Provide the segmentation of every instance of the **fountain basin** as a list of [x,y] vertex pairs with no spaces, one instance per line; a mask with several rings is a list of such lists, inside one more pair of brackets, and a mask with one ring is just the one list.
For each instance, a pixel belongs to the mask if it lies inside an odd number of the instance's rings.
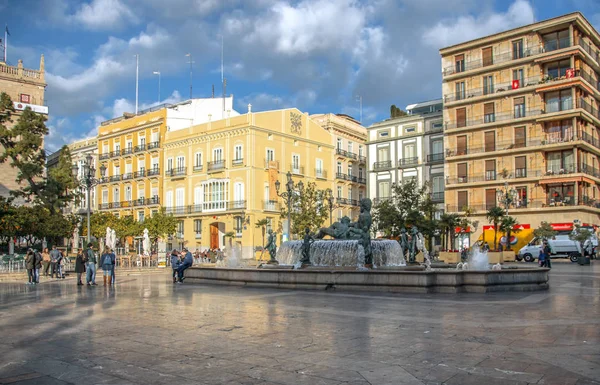
[[187,282],[193,282],[256,287],[268,287],[286,289],[326,290],[331,289],[346,291],[412,293],[471,293],[539,291],[548,289],[548,268],[515,268],[496,270],[469,271],[446,269],[428,271],[411,268],[392,268],[361,270],[353,270],[345,268],[318,268],[294,269],[290,266],[286,268],[253,269],[235,268],[213,268],[193,267],[185,271]]

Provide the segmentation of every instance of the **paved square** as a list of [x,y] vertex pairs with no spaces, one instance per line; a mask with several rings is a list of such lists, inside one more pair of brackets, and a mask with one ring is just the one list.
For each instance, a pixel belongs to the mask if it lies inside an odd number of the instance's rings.
[[286,291],[191,284],[173,285],[167,273],[121,277],[116,288],[77,287],[73,278],[30,287],[22,283],[0,283],[0,384],[320,384],[376,385],[389,384],[559,384],[568,385],[600,384],[600,262],[591,267],[555,262],[550,278],[551,289],[547,292],[449,295],[406,295],[364,294],[321,291]]

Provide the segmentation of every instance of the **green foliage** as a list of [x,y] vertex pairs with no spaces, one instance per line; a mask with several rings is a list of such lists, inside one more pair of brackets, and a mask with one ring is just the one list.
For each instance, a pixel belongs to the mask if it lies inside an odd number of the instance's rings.
[[407,113],[399,108],[395,105],[391,105],[390,110],[390,118],[393,118],[405,116],[407,115]]
[[516,218],[515,218],[511,216],[503,216],[501,219],[500,226],[499,224],[499,229],[506,234],[506,244],[507,250],[511,250],[510,238],[512,232],[517,232],[521,230],[516,229],[518,230],[513,229],[513,227],[519,224]]
[[580,225],[575,225],[575,228],[573,232],[569,234],[569,238],[574,241],[579,242],[582,247],[584,242],[589,239],[593,236],[593,232],[587,228],[580,227],[582,226]]
[[[321,227],[328,217],[328,211],[326,206],[322,202],[322,197],[325,196],[324,192],[316,188],[316,183],[312,182],[308,182],[301,194],[295,194],[292,196],[291,203],[292,208],[291,213],[291,227],[290,231],[292,235],[299,236],[304,235],[305,228],[309,228],[311,232],[316,232]],[[287,218],[288,208],[284,205],[281,214],[281,218]]]
[[144,228],[144,223],[141,223],[135,220],[133,216],[123,216],[118,219],[113,227],[116,233],[119,238],[142,236]]
[[265,239],[266,227],[268,224],[269,223],[267,218],[263,218],[265,219],[260,220],[255,223],[255,227],[257,228],[261,228],[262,238],[262,242],[261,246],[263,246],[264,248],[265,243]]
[[486,218],[488,219],[489,223],[494,225],[494,249],[492,250],[497,250],[497,234],[499,227],[498,227],[502,220],[505,215],[505,211],[501,208],[497,206],[494,206],[489,209],[486,214]]
[[[455,229],[459,226],[461,219],[460,215],[456,213],[445,213],[441,215],[438,225],[441,229],[444,236],[444,249],[447,250],[454,248],[455,234]],[[450,241],[450,245],[448,245],[448,241]]]
[[552,226],[547,222],[544,221],[540,223],[539,227],[534,230],[533,233],[535,237],[539,237],[543,239],[549,239],[556,235],[557,231],[553,230]]
[[154,243],[158,242],[159,239],[167,239],[169,235],[173,234],[176,232],[178,224],[178,219],[171,215],[167,215],[165,210],[163,207],[161,210],[145,220],[143,223],[144,228],[148,229],[150,239]]
[[[91,229],[91,235],[96,238],[106,237],[106,227],[114,228],[117,232],[118,223],[120,218],[111,213],[107,212],[93,212],[90,217]],[[84,220],[81,235],[87,237],[88,232],[87,227],[87,220]]]

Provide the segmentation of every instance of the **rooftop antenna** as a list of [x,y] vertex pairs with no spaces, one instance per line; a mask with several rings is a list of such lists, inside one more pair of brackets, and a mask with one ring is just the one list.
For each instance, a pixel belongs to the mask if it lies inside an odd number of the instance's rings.
[[214,83],[212,86],[212,98],[214,98],[215,90]]

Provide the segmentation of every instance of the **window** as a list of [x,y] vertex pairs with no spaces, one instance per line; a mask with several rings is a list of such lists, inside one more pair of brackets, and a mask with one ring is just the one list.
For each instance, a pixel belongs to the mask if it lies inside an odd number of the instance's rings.
[[108,190],[103,190],[102,193],[102,201],[103,205],[104,203],[108,203],[109,199],[108,198]]
[[569,173],[574,171],[574,156],[572,150],[567,150],[565,151],[561,151],[551,152],[547,153],[547,174],[558,174]]
[[241,160],[243,159],[242,146],[243,145],[236,145],[234,148],[234,160]]
[[519,97],[514,99],[514,119],[526,117],[525,116],[525,98],[523,97]]
[[201,170],[202,168],[203,163],[202,162],[202,154],[201,152],[197,152],[196,154],[195,152],[195,156],[194,161],[195,159],[194,165],[194,169],[197,170]]
[[139,136],[138,138],[138,142],[139,146],[143,147],[144,148],[145,148],[146,142],[146,137],[144,136]]
[[204,196],[203,205],[203,211],[215,211],[224,210],[227,208],[228,200],[228,181],[210,181],[203,183]]
[[569,110],[573,108],[572,98],[572,94],[571,89],[566,89],[568,90],[564,90],[546,93],[545,96],[546,108],[545,112],[548,113]]
[[465,99],[465,83],[463,82],[457,82],[455,85],[455,98],[456,100],[460,100]]
[[183,237],[184,229],[184,222],[183,220],[179,220],[177,224],[177,234],[179,238],[181,238]]
[[352,192],[352,188],[350,187],[348,187],[348,199],[351,200],[352,200],[353,197]]
[[139,159],[137,165],[138,163],[138,170],[143,176],[143,174],[145,170],[145,160],[143,159]]
[[567,60],[563,60],[551,63],[546,66],[546,75],[549,77],[554,79],[566,76],[567,69],[571,68],[570,61],[568,58]]
[[486,189],[485,192],[485,198],[486,210],[488,210],[496,206],[497,206],[496,199],[496,189]]
[[175,200],[176,198],[175,205],[177,213],[181,213],[182,214],[185,207],[185,189],[183,188],[178,188],[176,189]]
[[523,40],[521,39],[512,42],[512,56],[513,60],[519,59],[524,57],[523,46]]
[[151,192],[152,199],[153,198],[157,198],[158,196],[158,188],[156,187],[152,187]]
[[495,159],[493,160],[486,160],[485,163],[485,180],[487,181],[491,181],[496,180],[496,161]]
[[495,151],[495,132],[493,131],[488,131],[484,133],[485,151],[486,152],[490,152]]
[[113,189],[113,203],[115,202],[119,202],[120,200],[120,194],[118,186]]
[[516,207],[519,208],[523,207],[527,207],[528,202],[527,195],[527,187],[523,186],[520,186],[515,188],[517,195]]
[[167,191],[165,198],[165,207],[170,208],[173,206],[173,191]]
[[202,186],[198,186],[194,188],[194,203],[193,201],[194,207],[194,211],[196,212],[201,210],[202,201],[203,197]]
[[442,175],[434,175],[436,176],[432,176],[432,191],[434,195],[434,200],[437,196],[438,200],[443,198],[444,186],[444,176]]
[[546,129],[547,141],[550,143],[557,143],[566,141],[570,141],[574,139],[574,134],[572,126],[572,122],[569,120],[563,120],[561,121],[547,122],[545,127]]
[[157,156],[156,158],[152,158],[151,161],[152,169],[157,170],[159,169],[159,159]]
[[348,176],[350,176],[351,177],[353,173],[352,168],[352,164],[348,164],[347,168],[347,172]]
[[138,211],[138,217],[137,215],[138,219],[137,219],[140,223],[144,222],[144,211]]
[[515,178],[520,178],[527,177],[526,162],[526,156],[517,156],[519,157],[515,157]]
[[518,81],[516,88],[513,84],[513,89],[514,89],[525,86],[524,71],[522,68],[521,69],[517,69],[512,71],[512,77],[513,81]]
[[194,227],[195,237],[196,239],[201,238],[202,230],[202,220],[200,219],[195,219],[194,222]]
[[377,161],[380,162],[384,162],[389,161],[390,157],[389,158],[389,153],[390,147],[388,146],[377,147]]
[[525,147],[526,143],[526,134],[525,127],[515,127],[514,130],[514,136],[515,140],[514,145],[515,148],[520,148]]
[[243,220],[241,216],[236,216],[235,219],[235,229],[237,237],[242,235],[243,225]]
[[320,159],[316,159],[316,163],[315,172],[317,177],[323,177],[323,161]]
[[339,138],[337,140],[337,149],[340,150],[342,149],[342,140],[343,139]]
[[181,170],[185,168],[185,157],[183,156],[178,156],[176,160],[177,168],[179,170]]
[[468,192],[466,191],[458,191],[457,194],[457,206],[458,211],[463,211],[463,208],[468,207]]
[[133,144],[131,140],[128,140],[126,143],[126,149],[130,151],[132,150],[133,146]]
[[566,29],[561,31],[549,33],[542,36],[544,51],[548,52],[564,48],[569,47],[570,43],[569,35],[569,31],[570,30]]
[[131,201],[132,199],[132,190],[131,186],[126,186],[125,189],[125,201]]
[[363,156],[364,155],[363,150],[364,152],[363,145],[359,145],[359,156]]
[[457,128],[465,127],[466,125],[466,108],[459,108],[457,109],[456,110],[456,118]]
[[460,54],[462,55],[456,55],[454,59],[455,63],[455,72],[457,72],[457,73],[465,71],[465,65],[464,54]]
[[350,141],[348,141],[348,152],[353,153],[353,143]]
[[377,194],[378,198],[383,199],[389,198],[390,196],[390,181],[379,181],[378,184],[378,190]]
[[561,205],[574,205],[574,184],[562,184],[564,185],[552,186],[548,186],[548,205],[553,206],[558,204]]
[[152,144],[153,143],[158,143],[159,139],[159,133],[157,132],[152,132],[151,137]]
[[113,168],[113,175],[116,176],[120,176],[120,167],[119,165],[115,165]]
[[104,143],[103,146],[102,154],[103,152],[103,154],[107,154],[109,151],[109,147],[108,143]]
[[337,186],[337,198],[342,198],[342,188],[341,186]]
[[486,95],[490,94],[494,92],[494,86],[493,77],[494,76],[490,75],[488,76],[484,76],[483,79],[483,94]]
[[300,156],[297,154],[293,154],[292,157],[292,172],[298,174],[300,173]]
[[171,172],[171,171],[173,168],[173,158],[168,158],[167,161],[167,172]]
[[456,141],[457,143],[456,145],[457,151],[456,155],[466,155],[467,153],[467,136],[465,135],[461,135],[456,137]]
[[487,47],[482,49],[482,62],[484,67],[489,66],[493,64],[493,56],[492,47]]
[[412,143],[408,144],[404,144],[403,149],[403,158],[409,163],[414,163],[417,161],[416,152],[416,145],[415,143]]
[[237,182],[235,183],[234,184],[234,205],[236,208],[240,207],[244,208],[243,204],[245,203],[244,184],[244,183],[240,182]]
[[380,137],[387,137],[389,135],[389,131],[380,131],[379,134]]
[[[441,138],[436,138],[431,140],[431,154],[434,155],[438,155],[443,154],[443,139]],[[431,160],[441,160],[441,156],[434,156],[432,157],[433,159]]]
[[121,148],[120,149],[120,144],[121,143],[115,142],[114,146],[115,150],[115,152],[120,152]]
[[137,188],[137,199],[140,200],[140,199],[143,201],[145,197],[145,190],[144,185],[138,185]]
[[457,166],[457,171],[458,183],[466,183],[468,182],[467,173],[467,163],[458,163]]
[[273,161],[275,160],[274,151],[273,149],[266,149],[266,160],[269,161]]
[[410,126],[405,128],[405,133],[412,133],[416,131],[416,126]]
[[488,103],[484,104],[484,122],[486,123],[490,123],[495,121],[495,107],[493,101],[492,103]]
[[364,195],[362,191],[360,189],[359,191],[359,197],[358,195],[359,202],[363,200],[362,199],[364,198]]
[[363,179],[364,174],[363,173],[363,168],[361,167],[359,167],[359,179]]
[[126,163],[125,168],[125,174],[130,175],[132,172],[132,163]]
[[223,149],[221,148],[216,148],[214,149],[213,150],[213,162],[221,162],[223,158]]

